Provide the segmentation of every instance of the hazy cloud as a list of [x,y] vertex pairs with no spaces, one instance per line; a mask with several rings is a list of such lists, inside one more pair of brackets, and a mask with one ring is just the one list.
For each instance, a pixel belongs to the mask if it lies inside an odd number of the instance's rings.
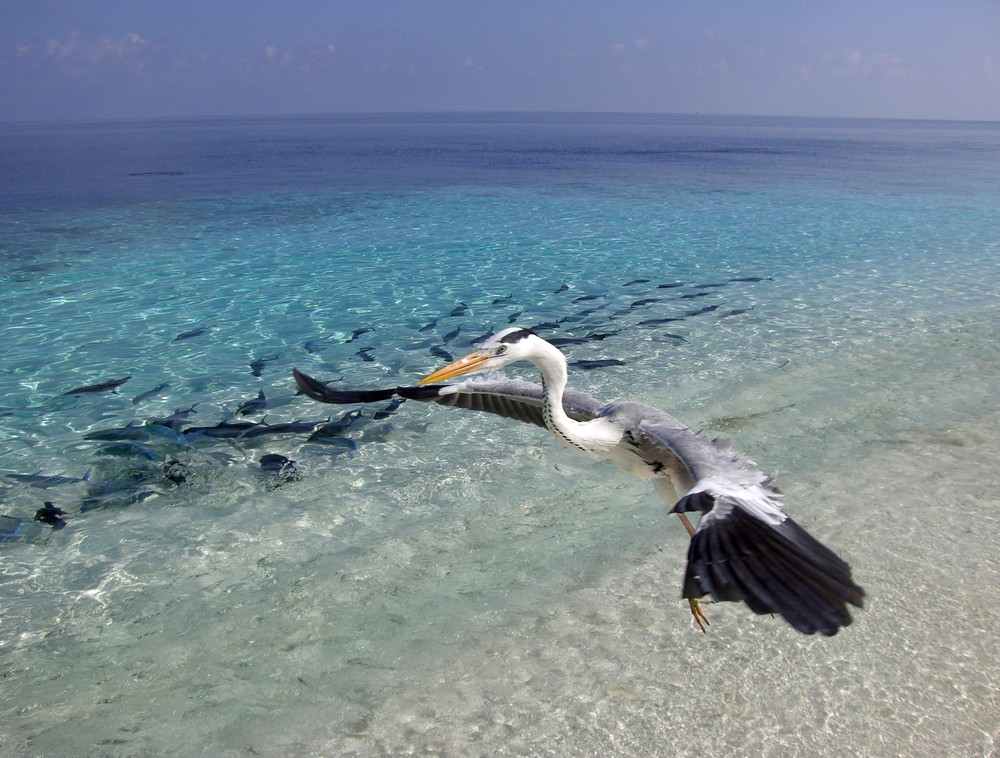
[[832,56],[833,72],[836,76],[869,78],[875,76],[898,78],[905,76],[905,71],[902,59],[899,55],[879,52],[872,54],[865,54],[860,49],[854,48],[843,51],[839,56]]
[[[99,65],[128,59],[130,64],[141,68],[144,64],[142,56],[149,46],[149,42],[136,32],[129,32],[119,38],[106,35],[96,37],[89,37],[74,30],[63,40],[52,38],[48,39],[43,48],[43,54],[47,58],[71,64],[82,64]],[[22,45],[18,49],[26,54],[30,51],[30,46]]]

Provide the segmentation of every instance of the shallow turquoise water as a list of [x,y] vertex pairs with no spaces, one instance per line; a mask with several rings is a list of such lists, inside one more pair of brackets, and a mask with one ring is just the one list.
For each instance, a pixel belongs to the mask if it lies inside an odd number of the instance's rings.
[[[563,677],[570,691],[580,672],[569,649],[536,651],[527,629],[548,627],[616,578],[661,593],[641,621],[673,646],[693,635],[678,598],[685,539],[649,489],[555,447],[537,428],[409,403],[384,420],[367,415],[345,433],[350,443],[323,446],[292,435],[233,441],[142,435],[149,457],[116,455],[83,435],[193,408],[190,425],[216,425],[263,388],[270,422],[325,418],[332,410],[293,396],[292,366],[351,387],[408,384],[441,363],[431,346],[459,354],[489,329],[561,321],[547,336],[611,335],[565,349],[571,360],[618,357],[626,365],[571,374],[571,383],[601,397],[652,401],[695,426],[727,433],[767,470],[781,471],[790,513],[849,559],[873,600],[898,588],[880,562],[905,559],[905,546],[885,543],[879,553],[845,522],[873,523],[888,496],[873,485],[814,507],[830,472],[859,468],[901,438],[974,421],[996,410],[1000,129],[994,125],[639,117],[500,117],[478,116],[6,127],[0,234],[4,362],[0,372],[0,472],[89,478],[44,489],[4,476],[1,514],[26,519],[16,539],[0,543],[4,682],[0,741],[12,754],[212,752],[377,753],[448,749],[478,732],[512,753],[537,723],[572,723],[574,706],[556,702],[538,721],[515,709],[505,743],[494,710],[458,707],[515,681],[475,669],[494,647],[518,662],[524,697]],[[715,610],[710,648],[686,653],[740,660],[764,645],[807,654],[814,667],[844,660],[840,689],[856,697],[867,681],[857,658],[869,639],[906,649],[906,635],[881,628],[870,609],[833,641],[799,641],[791,630],[730,607]],[[266,452],[295,458],[303,479],[275,489],[257,465]],[[596,639],[612,629],[627,639],[634,624],[595,601],[587,621]],[[633,754],[681,737],[658,728],[614,744]],[[29,520],[45,499],[66,510],[68,525],[57,530]],[[66,397],[67,389],[130,375],[117,392]],[[614,680],[636,650],[609,645],[602,649]],[[761,687],[795,689],[795,676],[779,668],[762,673]],[[174,487],[161,474],[171,457],[187,465],[189,480]],[[965,548],[988,563],[994,547],[987,531]],[[535,733],[532,750],[555,750],[565,732]],[[667,692],[687,666],[679,660],[659,678]],[[767,711],[747,703],[743,723],[766,723]],[[885,744],[901,746],[905,730],[890,731]],[[267,357],[258,378],[248,364]]]

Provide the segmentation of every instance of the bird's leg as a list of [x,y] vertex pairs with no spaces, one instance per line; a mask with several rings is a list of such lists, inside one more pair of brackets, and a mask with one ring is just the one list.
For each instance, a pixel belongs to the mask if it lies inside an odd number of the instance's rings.
[[690,538],[693,538],[695,534],[695,529],[687,517],[685,513],[677,513],[678,517],[688,533]]
[[700,598],[689,598],[690,609],[693,616],[699,627],[703,633],[707,633],[707,628],[710,624],[707,617],[702,609],[703,605],[709,604],[713,601]]
[[[690,609],[693,616],[699,627],[703,633],[707,633],[707,627],[710,623],[702,608],[703,605],[709,604],[713,601],[699,598],[689,598]],[[695,533],[695,529],[687,517],[685,513],[677,513],[678,517],[690,536],[689,537],[693,538]]]

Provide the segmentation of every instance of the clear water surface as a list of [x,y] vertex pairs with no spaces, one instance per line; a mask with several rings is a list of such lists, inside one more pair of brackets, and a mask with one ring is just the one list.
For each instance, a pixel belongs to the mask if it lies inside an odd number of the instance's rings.
[[[614,115],[458,114],[0,125],[0,514],[5,518],[0,553],[0,750],[9,755],[649,754],[910,753],[990,754],[999,731],[996,450],[1000,231],[1000,124]],[[555,446],[541,429],[411,402],[379,419],[370,407],[338,437],[319,444],[298,433],[229,440],[164,433],[146,422],[188,410],[182,425],[336,419],[345,411],[295,396],[292,366],[348,388],[409,384],[493,329],[551,323],[542,335],[601,338],[565,348],[571,360],[618,358],[624,365],[571,373],[572,385],[602,397],[650,401],[705,432],[729,435],[767,471],[779,471],[790,514],[850,561],[871,602],[835,639],[813,639],[737,605],[711,608],[712,631],[701,636],[678,600],[686,537],[648,486]],[[266,453],[295,459],[300,478],[279,482],[258,465]],[[62,529],[32,519],[45,500],[65,511]],[[117,391],[64,395],[74,388],[127,377]],[[237,407],[264,391],[267,410],[239,417]],[[127,428],[122,441],[87,439],[96,432]],[[179,485],[163,474],[172,459],[187,472]]]

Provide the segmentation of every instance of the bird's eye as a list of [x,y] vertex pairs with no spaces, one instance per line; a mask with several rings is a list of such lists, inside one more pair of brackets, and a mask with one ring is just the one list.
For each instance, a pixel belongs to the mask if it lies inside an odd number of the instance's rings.
[[496,354],[501,354],[505,353],[507,349],[507,345],[501,345],[496,348]]

